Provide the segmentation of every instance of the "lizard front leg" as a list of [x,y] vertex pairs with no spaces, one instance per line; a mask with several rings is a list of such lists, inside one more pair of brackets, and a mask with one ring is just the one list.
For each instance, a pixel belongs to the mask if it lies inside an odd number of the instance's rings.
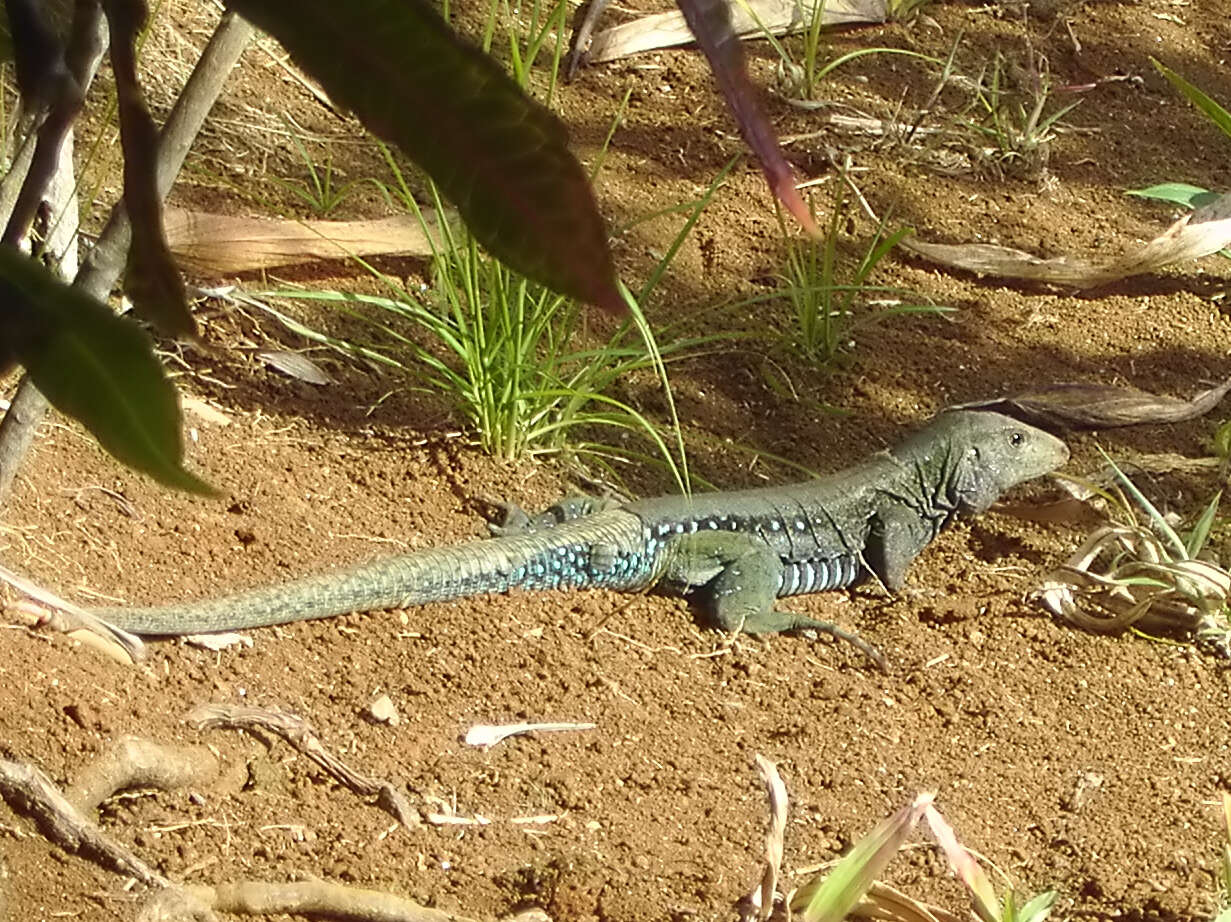
[[871,527],[863,553],[864,563],[890,593],[896,594],[905,586],[907,569],[915,558],[933,538],[939,529],[907,507],[895,503],[878,510],[872,518]]
[[873,645],[831,623],[774,608],[783,579],[784,567],[778,554],[763,541],[748,535],[726,532],[705,532],[678,538],[671,548],[672,559],[664,575],[670,581],[689,587],[700,587],[698,596],[717,628],[730,633],[741,632],[752,635],[809,629],[824,633],[851,644],[884,669],[884,657]]

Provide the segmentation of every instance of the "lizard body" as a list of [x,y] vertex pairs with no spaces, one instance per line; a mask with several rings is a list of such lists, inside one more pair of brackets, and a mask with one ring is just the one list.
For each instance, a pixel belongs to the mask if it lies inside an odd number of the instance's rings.
[[798,484],[690,496],[667,496],[613,506],[586,499],[566,500],[532,519],[513,506],[509,524],[493,528],[495,537],[453,546],[418,551],[204,601],[152,607],[96,609],[95,616],[138,635],[178,635],[250,628],[511,590],[604,587],[619,590],[665,589],[699,594],[717,628],[754,634],[812,627],[867,646],[827,623],[773,609],[775,598],[847,587],[872,575],[893,592],[902,587],[909,564],[956,514],[983,511],[1009,487],[1054,470],[1068,459],[1066,445],[1048,433],[992,411],[959,411],[943,414],[901,444],[840,472]]

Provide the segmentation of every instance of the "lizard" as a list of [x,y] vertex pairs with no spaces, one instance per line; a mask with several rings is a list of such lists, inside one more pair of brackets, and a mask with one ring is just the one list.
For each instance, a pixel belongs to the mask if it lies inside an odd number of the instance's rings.
[[659,589],[698,596],[714,626],[730,633],[758,634],[811,629],[851,642],[880,663],[876,648],[830,623],[775,609],[776,598],[845,588],[871,577],[894,594],[904,586],[908,565],[957,514],[983,512],[1009,487],[1055,470],[1069,458],[1065,443],[1051,434],[993,411],[947,411],[897,446],[839,472],[797,484],[647,499],[620,504],[582,497],[566,499],[533,518],[512,505],[490,538],[449,546],[425,549],[207,600],[160,606],[93,609],[91,615],[137,635],[170,636],[238,630],[506,591],[600,587],[626,591]]

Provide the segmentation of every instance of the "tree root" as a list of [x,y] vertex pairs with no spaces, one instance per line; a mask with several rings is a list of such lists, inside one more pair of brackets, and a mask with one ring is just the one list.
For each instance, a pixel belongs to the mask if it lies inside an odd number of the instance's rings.
[[361,796],[376,796],[378,805],[390,813],[404,826],[411,828],[421,825],[421,816],[391,782],[366,776],[354,770],[326,748],[309,722],[298,715],[278,710],[218,704],[212,704],[195,708],[185,720],[197,728],[262,729],[278,735],[348,788]]
[[387,893],[322,881],[275,883],[246,881],[214,886],[186,886],[165,890],[149,901],[138,916],[138,922],[211,922],[215,912],[243,914],[285,914],[316,915],[359,922],[469,922],[463,917],[423,906],[410,900]]
[[203,787],[212,783],[219,774],[220,766],[216,757],[204,747],[171,746],[133,737],[126,737],[119,740],[113,747],[92,760],[65,792],[65,796],[83,812],[96,810],[103,801],[118,791],[135,787],[145,787],[168,791],[189,787]]
[[37,766],[21,761],[0,760],[0,794],[13,808],[32,815],[48,839],[69,851],[87,855],[109,869],[132,876],[148,886],[167,887],[170,882],[101,830],[91,815],[101,802],[118,790],[138,786],[168,789],[208,783],[218,774],[218,763],[212,754],[202,748],[170,747],[127,736],[90,763],[75,784],[62,792]]
[[148,886],[169,887],[169,881],[108,836],[56,787],[40,769],[26,762],[0,760],[0,793],[13,809],[33,816],[48,839],[71,852],[85,854],[112,871],[134,877]]
[[[72,785],[61,791],[40,769],[26,762],[0,759],[0,794],[13,809],[33,816],[48,839],[69,851],[87,856],[107,869],[132,877],[156,891],[139,914],[139,922],[216,922],[216,913],[317,915],[360,922],[470,922],[467,918],[427,907],[393,894],[322,881],[275,883],[244,881],[211,886],[178,884],[166,878],[104,832],[90,816],[105,799],[121,789],[138,786],[171,789],[209,784],[219,773],[219,760],[202,747],[176,747],[128,736],[91,762]],[[198,709],[188,718],[199,726],[259,728],[278,734],[357,793],[378,796],[383,806],[405,823],[419,823],[418,815],[391,784],[371,779],[352,770],[325,749],[305,719],[282,712],[217,705]]]

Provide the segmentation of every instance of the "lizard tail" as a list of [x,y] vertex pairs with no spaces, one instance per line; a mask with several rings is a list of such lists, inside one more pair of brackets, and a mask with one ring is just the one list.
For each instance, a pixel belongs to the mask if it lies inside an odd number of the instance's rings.
[[177,635],[246,629],[374,610],[392,609],[518,588],[539,589],[598,586],[624,590],[650,584],[654,562],[644,559],[641,519],[623,511],[600,513],[542,531],[420,551],[202,601],[150,607],[93,609],[92,614],[115,626],[139,635]]

